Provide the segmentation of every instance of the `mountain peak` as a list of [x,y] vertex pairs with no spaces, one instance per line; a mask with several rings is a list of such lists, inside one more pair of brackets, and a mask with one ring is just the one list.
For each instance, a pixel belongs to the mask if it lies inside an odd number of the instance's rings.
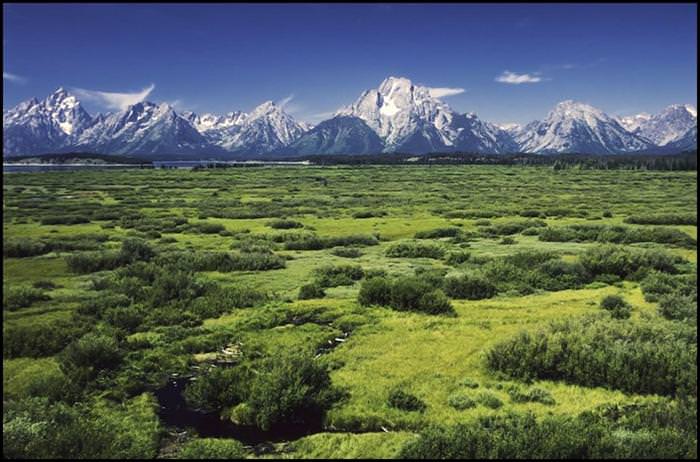
[[413,85],[410,79],[402,77],[389,76],[379,85],[378,91],[382,94],[387,94],[392,93],[398,91],[409,91]]

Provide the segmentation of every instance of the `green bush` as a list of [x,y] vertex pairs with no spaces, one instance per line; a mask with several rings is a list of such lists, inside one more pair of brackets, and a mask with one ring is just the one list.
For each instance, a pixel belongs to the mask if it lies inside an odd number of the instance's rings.
[[464,274],[456,276],[448,276],[444,282],[444,289],[446,294],[452,298],[474,300],[484,299],[493,297],[496,293],[496,287],[481,275],[473,274]]
[[340,257],[349,258],[360,258],[363,254],[361,250],[356,248],[340,247],[336,247],[331,252],[332,254]]
[[389,247],[386,252],[386,257],[411,258],[428,258],[439,259],[443,258],[445,252],[443,248],[437,245],[433,244],[407,241],[394,244]]
[[244,459],[248,455],[242,443],[233,439],[202,438],[198,438],[189,441],[181,448],[178,454],[178,459]]
[[400,389],[395,388],[390,391],[388,397],[388,404],[390,407],[406,411],[411,411],[424,412],[427,406],[424,402],[415,396]]
[[631,307],[624,299],[624,298],[618,295],[607,295],[601,302],[601,308],[610,312],[611,316],[616,319],[628,319],[631,315]]
[[28,286],[11,286],[9,287],[5,287],[3,295],[3,309],[12,311],[32,305],[35,301],[43,301],[51,299],[43,290]]
[[424,231],[420,231],[415,234],[415,239],[432,239],[450,237],[457,237],[461,235],[462,231],[460,228],[454,227],[445,227],[443,228],[438,228]]
[[491,393],[487,392],[481,392],[475,397],[476,402],[482,405],[491,409],[497,409],[503,406],[503,402],[495,395]]
[[266,430],[279,423],[301,423],[319,420],[338,396],[331,387],[331,381],[327,370],[308,353],[284,353],[264,360],[258,373],[252,381],[248,402],[258,428]]
[[90,222],[90,217],[83,215],[70,215],[66,215],[46,216],[42,217],[40,221],[42,225],[63,225],[82,224]]
[[22,258],[45,254],[51,252],[51,247],[44,242],[25,238],[20,238],[18,239],[11,239],[3,240],[3,256],[7,258]]
[[471,253],[467,251],[457,251],[451,252],[447,255],[445,262],[449,265],[456,266],[469,261],[471,256]]
[[322,298],[326,295],[323,288],[318,282],[314,282],[301,286],[299,290],[298,299],[302,300],[309,299],[315,299]]
[[123,353],[119,346],[118,341],[112,336],[96,333],[89,333],[70,343],[58,357],[63,371],[77,383],[82,383],[96,378],[100,372],[115,369],[122,361]]
[[540,388],[533,387],[523,391],[516,387],[509,389],[508,393],[512,401],[516,403],[536,402],[548,405],[553,405],[557,403],[548,391]]
[[314,269],[315,282],[322,287],[334,287],[342,285],[350,285],[364,277],[364,272],[361,266],[355,265],[328,265],[321,267]]
[[466,394],[462,392],[457,392],[450,395],[447,402],[449,406],[450,406],[457,410],[463,410],[475,407],[477,405],[476,401]]
[[120,253],[114,252],[106,252],[84,252],[71,254],[66,256],[65,260],[70,271],[79,274],[84,274],[107,270],[111,270],[123,265],[124,263]]
[[697,225],[697,215],[692,213],[665,213],[663,214],[655,214],[633,215],[626,217],[623,221],[626,223],[637,224],[660,225]]
[[302,223],[294,220],[286,219],[278,219],[272,220],[265,225],[274,229],[286,229],[303,228],[304,226]]
[[365,280],[361,285],[358,296],[358,301],[360,305],[367,306],[375,305],[386,306],[390,304],[391,296],[391,283],[386,277],[373,277]]
[[523,379],[562,380],[582,386],[604,386],[630,393],[670,395],[697,395],[697,347],[696,332],[689,326],[677,323],[660,323],[656,321],[622,321],[614,323],[595,317],[579,320],[570,320],[552,324],[549,329],[533,333],[522,332],[513,338],[499,343],[487,351],[486,360],[488,368],[512,378]]

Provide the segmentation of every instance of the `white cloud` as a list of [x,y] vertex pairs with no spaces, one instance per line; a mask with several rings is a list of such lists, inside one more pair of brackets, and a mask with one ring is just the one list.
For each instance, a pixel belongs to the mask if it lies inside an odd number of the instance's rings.
[[156,85],[153,84],[139,92],[131,93],[121,93],[107,92],[74,88],[73,91],[80,97],[91,100],[105,107],[112,109],[124,110],[129,106],[143,101],[154,89]]
[[22,84],[26,83],[27,79],[18,75],[3,71],[3,78],[4,82],[5,80],[16,83]]
[[280,108],[284,108],[286,106],[293,100],[295,96],[294,94],[291,94],[276,103]]
[[536,74],[519,74],[512,72],[506,70],[500,75],[495,78],[495,81],[503,83],[511,84],[536,83],[544,80]]
[[456,95],[465,92],[465,89],[461,88],[429,88],[429,92],[430,96],[437,98]]

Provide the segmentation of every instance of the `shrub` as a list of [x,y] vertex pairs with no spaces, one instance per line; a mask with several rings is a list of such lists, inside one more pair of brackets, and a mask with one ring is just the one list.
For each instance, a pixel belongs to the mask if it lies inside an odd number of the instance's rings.
[[457,392],[450,395],[447,402],[452,408],[459,410],[463,410],[475,407],[477,405],[476,401],[469,396],[461,392]]
[[587,271],[594,276],[604,274],[613,274],[625,278],[642,268],[653,269],[666,272],[676,272],[675,263],[679,261],[677,257],[665,252],[657,250],[649,250],[641,251],[628,249],[621,246],[611,245],[604,245],[587,249],[580,257],[580,262]]
[[248,455],[242,443],[233,439],[203,438],[198,438],[189,441],[182,447],[178,454],[178,459],[244,459]]
[[684,295],[679,292],[675,292],[671,294],[662,296],[659,302],[658,310],[660,315],[667,319],[680,321],[689,320],[696,322],[697,318],[697,296]]
[[48,300],[51,298],[42,290],[27,286],[12,286],[10,287],[6,287],[3,294],[3,308],[12,311],[32,305],[34,302]]
[[129,263],[136,261],[148,261],[155,256],[155,252],[149,244],[145,240],[134,238],[128,238],[123,241],[120,254],[120,258]]
[[332,265],[327,265],[314,270],[315,279],[316,283],[322,287],[335,287],[341,285],[350,285],[364,277],[364,271],[360,266],[354,265],[340,265],[336,266]]
[[286,229],[303,228],[304,226],[302,223],[294,220],[286,219],[277,219],[269,221],[269,222],[265,225],[274,229]]
[[471,253],[467,251],[458,251],[454,252],[450,252],[447,256],[446,260],[445,260],[448,265],[456,266],[466,262],[470,260]]
[[356,248],[340,247],[336,247],[331,252],[332,254],[340,257],[349,258],[360,258],[363,254],[361,250]]
[[696,333],[688,326],[677,323],[660,324],[656,321],[624,321],[613,323],[599,318],[593,317],[575,321],[571,320],[552,324],[548,329],[533,334],[522,332],[513,338],[499,343],[488,351],[486,361],[488,367],[509,377],[523,379],[562,380],[582,386],[604,386],[630,393],[670,395],[695,395],[697,390],[697,352]]
[[386,256],[390,257],[407,258],[426,258],[441,259],[444,255],[444,249],[437,245],[424,243],[412,242],[408,241],[394,244],[387,249]]
[[365,306],[375,305],[384,306],[389,305],[391,298],[390,294],[391,290],[391,283],[386,277],[373,277],[364,280],[359,290],[358,299],[359,304]]
[[428,292],[422,295],[418,303],[418,310],[425,313],[432,314],[455,314],[454,310],[449,300],[442,290],[437,289],[430,292]]
[[89,327],[83,323],[67,319],[45,323],[10,325],[3,328],[3,354],[4,358],[25,357],[40,357],[53,355],[64,349],[70,342],[84,334]]
[[388,214],[384,211],[362,210],[364,211],[358,211],[353,213],[351,217],[358,219],[362,219],[376,217],[382,217],[387,215]]
[[637,224],[660,225],[697,225],[697,215],[693,213],[665,213],[663,214],[647,214],[633,215],[626,217],[623,221],[626,223]]
[[444,285],[444,289],[447,295],[453,298],[475,300],[490,298],[496,294],[496,287],[482,276],[474,274],[470,275],[465,274],[457,276],[450,276],[445,279]]
[[84,274],[107,270],[111,270],[123,265],[124,262],[120,253],[114,252],[83,252],[66,255],[65,260],[70,271],[80,274]]
[[88,333],[79,339],[73,342],[61,353],[59,360],[63,371],[74,380],[81,384],[84,380],[90,380],[95,378],[100,371],[114,369],[120,364],[122,357],[122,352],[115,337],[97,333]]
[[507,236],[500,239],[499,244],[504,245],[513,245],[517,243],[517,241],[513,238],[509,236]]
[[533,387],[523,391],[516,387],[514,387],[507,391],[512,401],[516,403],[535,402],[541,403],[547,405],[554,405],[556,402],[548,391],[540,388]]
[[415,239],[430,239],[450,237],[456,237],[462,234],[462,229],[455,227],[445,227],[443,228],[438,228],[430,230],[420,231],[415,234]]
[[406,411],[411,411],[424,412],[427,407],[424,402],[415,396],[400,389],[393,389],[389,392],[388,399],[388,404],[390,407]]
[[9,258],[22,258],[45,254],[50,252],[51,248],[45,242],[23,238],[18,239],[11,239],[3,240],[3,256]]
[[55,216],[46,216],[42,217],[40,221],[42,225],[63,225],[82,224],[90,222],[90,217],[83,215],[59,215]]
[[298,298],[299,300],[310,299],[323,298],[325,295],[323,288],[319,283],[315,282],[301,286],[299,291]]
[[498,397],[491,393],[485,392],[480,392],[476,397],[476,401],[480,404],[491,409],[497,409],[503,406],[503,403]]
[[261,369],[252,382],[248,403],[257,426],[264,430],[270,429],[273,425],[281,423],[301,423],[319,420],[337,397],[332,388],[328,371],[308,353],[284,353],[264,360],[261,365]]
[[[695,458],[697,438],[693,430],[685,427],[683,420],[688,420],[687,411],[679,411],[666,402],[655,404],[633,404],[626,408],[619,406],[609,410],[602,407],[575,417],[549,415],[537,419],[533,413],[510,413],[480,417],[476,421],[448,427],[432,426],[423,429],[417,439],[409,439],[402,448],[398,458],[411,459],[560,459],[672,458]],[[670,416],[666,420],[658,416]]]
[[601,302],[601,308],[602,308],[610,312],[612,317],[616,319],[626,319],[630,317],[631,313],[631,307],[624,299],[624,298],[618,295],[607,295]]

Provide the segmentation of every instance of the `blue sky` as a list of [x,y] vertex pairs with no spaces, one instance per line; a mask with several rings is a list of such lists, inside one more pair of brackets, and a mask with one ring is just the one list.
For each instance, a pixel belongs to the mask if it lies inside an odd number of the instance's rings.
[[[524,123],[544,116],[553,105],[566,98],[584,101],[615,115],[658,111],[671,103],[697,104],[697,6],[693,4],[484,5],[472,4],[255,4],[164,5],[54,4],[36,5],[4,4],[3,61],[3,109],[35,96],[42,98],[57,88],[82,89],[90,112],[107,110],[147,96],[147,100],[175,102],[177,108],[203,112],[247,111],[265,100],[284,101],[286,109],[301,120],[318,122],[340,107],[354,101],[364,89],[376,88],[387,75],[403,76],[425,86],[465,90],[443,98],[457,111],[477,113],[481,118],[499,123],[512,122]],[[106,99],[97,91],[123,94]]]

